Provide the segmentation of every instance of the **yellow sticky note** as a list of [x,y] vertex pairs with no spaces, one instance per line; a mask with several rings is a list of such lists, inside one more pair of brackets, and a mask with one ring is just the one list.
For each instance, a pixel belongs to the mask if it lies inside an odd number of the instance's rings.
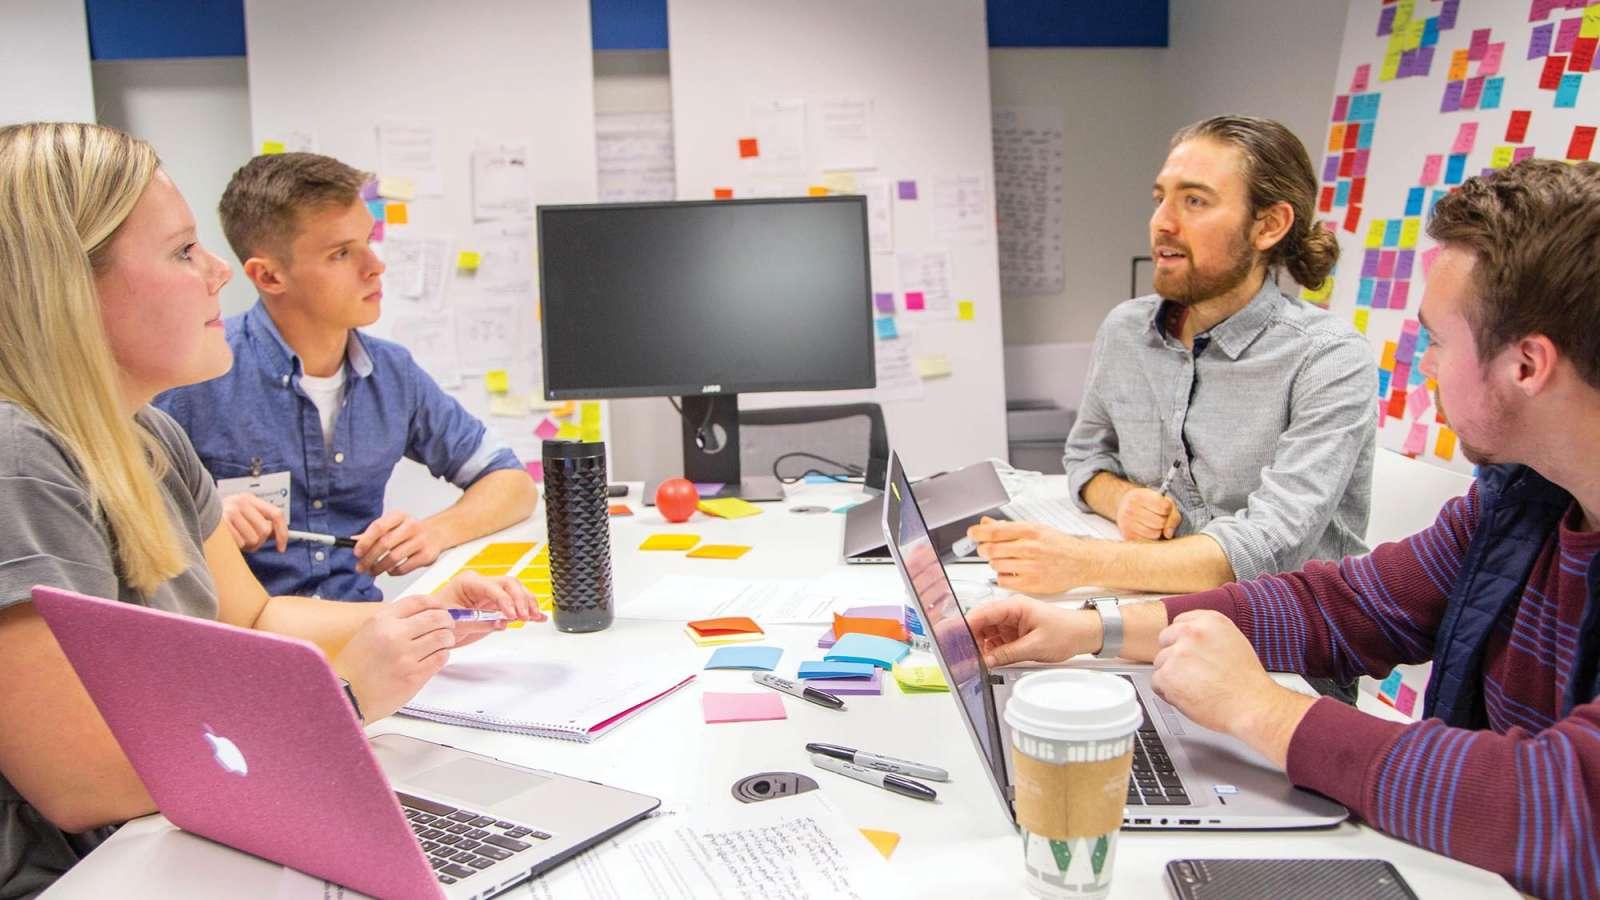
[[1365,244],[1365,248],[1379,248],[1382,246],[1386,228],[1386,220],[1376,219],[1371,221]]
[[752,547],[737,545],[703,545],[693,550],[686,555],[690,558],[698,558],[732,560],[738,559],[750,551]]
[[754,504],[737,497],[700,500],[697,507],[701,511],[708,514],[724,518],[733,519],[755,515],[761,513],[762,509]]
[[687,550],[693,548],[700,540],[699,536],[690,534],[670,533],[663,533],[650,536],[639,546],[639,550],[657,550],[672,551]]
[[403,225],[408,223],[408,211],[407,204],[402,202],[389,202],[384,206],[385,220],[386,224],[393,225]]
[[890,859],[902,837],[895,832],[864,828],[859,828],[861,833],[878,851],[886,860]]
[[579,404],[579,422],[586,426],[599,424],[601,419],[601,407],[599,401],[584,401]]
[[964,321],[973,321],[975,318],[974,302],[970,300],[960,300],[958,303],[958,319]]
[[1585,38],[1600,38],[1600,3],[1593,3],[1585,8],[1578,36]]
[[518,418],[525,417],[528,413],[527,401],[525,395],[504,393],[497,393],[490,396],[489,414],[493,416]]
[[949,690],[948,685],[937,665],[906,665],[898,663],[893,666],[893,675],[903,692],[940,692]]
[[916,361],[919,378],[927,379],[948,376],[952,374],[952,368],[947,355],[939,354],[931,356],[919,357]]
[[1386,52],[1378,78],[1383,81],[1393,80],[1397,76],[1403,50],[1397,46]]
[[469,271],[474,271],[478,270],[481,264],[482,258],[480,253],[476,251],[462,251],[458,253],[457,266],[458,269]]
[[462,567],[461,572],[471,572],[490,577],[496,577],[510,574],[510,564],[497,565],[484,563],[480,564],[470,562]]
[[1380,368],[1391,371],[1394,369],[1397,351],[1397,342],[1393,341],[1386,341],[1383,348],[1380,364]]
[[1303,299],[1321,304],[1324,304],[1331,294],[1334,283],[1332,277],[1327,277],[1324,281],[1322,285],[1315,289],[1305,289],[1301,295]]
[[582,435],[582,431],[579,426],[571,424],[563,424],[559,426],[556,436],[558,440],[581,440]]
[[1490,167],[1494,169],[1500,169],[1508,167],[1513,162],[1514,148],[1509,145],[1496,146],[1491,154]]
[[414,198],[416,190],[414,181],[410,178],[397,176],[380,176],[378,180],[378,193],[380,197],[389,200],[402,200],[407,201]]
[[808,188],[808,195],[813,197],[822,196],[826,196],[829,194],[829,190],[826,186],[818,185],[813,185]]
[[1369,318],[1369,310],[1365,308],[1359,308],[1354,312],[1353,319],[1353,323],[1357,330],[1363,334],[1367,333]]
[[598,424],[594,425],[582,425],[580,428],[580,440],[591,443],[603,440],[601,428]]
[[473,556],[470,562],[477,563],[510,564],[515,562],[536,546],[537,542],[499,542],[486,545]]
[[1413,217],[1403,220],[1399,241],[1399,247],[1403,249],[1415,248],[1419,236],[1421,219]]
[[504,370],[491,370],[485,374],[485,383],[487,390],[493,393],[503,393],[509,391],[509,374]]
[[267,140],[262,142],[261,155],[276,155],[286,153],[286,146],[282,141]]
[[826,172],[821,179],[821,186],[831,192],[837,193],[850,194],[857,192],[856,175],[852,172]]

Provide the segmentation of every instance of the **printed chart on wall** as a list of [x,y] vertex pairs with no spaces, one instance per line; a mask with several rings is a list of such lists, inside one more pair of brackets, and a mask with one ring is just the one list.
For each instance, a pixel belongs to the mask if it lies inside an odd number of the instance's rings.
[[[586,3],[576,0],[533,4],[488,0],[461,10],[351,0],[311,15],[312,0],[248,4],[251,116],[257,152],[321,151],[375,175],[362,194],[374,220],[373,247],[384,262],[382,315],[366,332],[404,345],[427,373],[516,452],[537,478],[543,437],[602,439],[607,434],[604,403],[546,403],[542,398],[535,217],[537,202],[590,202],[595,194],[591,55]],[[348,34],[426,34],[431,38],[406,51],[405,66],[358,68],[331,82],[315,63],[352,48]],[[540,84],[545,89],[531,99],[519,85]]]
[[1319,219],[1339,236],[1342,257],[1329,282],[1303,295],[1350,319],[1372,341],[1379,366],[1377,409],[1382,445],[1436,464],[1471,471],[1419,365],[1431,338],[1416,317],[1428,271],[1438,250],[1425,233],[1432,204],[1470,176],[1488,173],[1530,157],[1575,161],[1593,159],[1600,99],[1600,65],[1600,3],[1577,0],[1351,0],[1326,143],[1312,158],[1320,163]]

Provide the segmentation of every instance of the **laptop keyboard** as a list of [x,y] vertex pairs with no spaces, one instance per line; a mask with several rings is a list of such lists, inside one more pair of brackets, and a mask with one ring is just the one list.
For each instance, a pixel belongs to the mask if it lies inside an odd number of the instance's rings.
[[1185,806],[1191,803],[1167,751],[1144,705],[1143,697],[1136,692],[1142,715],[1142,723],[1136,734],[1136,740],[1126,802],[1126,806]]
[[453,807],[396,791],[397,796],[408,820],[440,882],[448,885],[487,869],[535,846],[535,842],[551,839],[551,834],[469,810]]

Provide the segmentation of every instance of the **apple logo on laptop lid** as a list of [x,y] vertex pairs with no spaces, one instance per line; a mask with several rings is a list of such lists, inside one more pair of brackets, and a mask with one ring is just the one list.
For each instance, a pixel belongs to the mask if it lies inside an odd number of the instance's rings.
[[234,742],[225,736],[217,735],[209,725],[205,725],[204,738],[211,747],[214,758],[222,769],[233,774],[243,776],[248,774],[248,765],[242,753]]

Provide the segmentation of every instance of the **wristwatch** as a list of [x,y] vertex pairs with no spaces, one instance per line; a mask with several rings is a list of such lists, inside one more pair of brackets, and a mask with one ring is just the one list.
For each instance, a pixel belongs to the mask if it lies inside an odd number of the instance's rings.
[[365,725],[365,718],[352,686],[348,680],[341,676],[336,676],[359,721]]
[[1123,622],[1117,597],[1096,597],[1087,599],[1082,607],[1087,610],[1094,610],[1100,614],[1102,626],[1102,645],[1093,655],[1099,659],[1111,659],[1119,657],[1123,646]]

